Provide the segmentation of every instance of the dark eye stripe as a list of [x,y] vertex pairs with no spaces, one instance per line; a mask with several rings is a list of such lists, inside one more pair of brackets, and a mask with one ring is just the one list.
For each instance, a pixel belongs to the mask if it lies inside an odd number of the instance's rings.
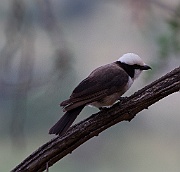
[[[127,64],[119,62],[120,61],[116,61],[117,66],[118,65],[126,71],[128,75],[132,78],[134,77],[135,69],[133,66],[135,66],[135,67],[138,65],[134,65],[132,66]],[[139,68],[138,67],[138,69],[139,69]]]
[[143,68],[144,67],[136,64],[131,66],[135,69],[139,69],[142,70]]

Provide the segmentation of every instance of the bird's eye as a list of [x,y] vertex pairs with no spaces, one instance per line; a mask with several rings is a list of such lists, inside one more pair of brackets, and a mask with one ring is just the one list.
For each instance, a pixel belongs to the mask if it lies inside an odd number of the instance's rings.
[[142,70],[142,67],[144,67],[136,64],[134,65],[133,66],[134,69],[138,69]]

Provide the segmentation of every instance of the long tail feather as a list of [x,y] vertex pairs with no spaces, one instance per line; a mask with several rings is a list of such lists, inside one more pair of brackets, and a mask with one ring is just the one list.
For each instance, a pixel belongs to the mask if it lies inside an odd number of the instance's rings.
[[84,107],[84,105],[79,107],[78,107],[72,110],[66,112],[56,124],[49,130],[49,134],[53,134],[60,135],[66,131],[67,131],[67,130],[72,124],[77,117]]

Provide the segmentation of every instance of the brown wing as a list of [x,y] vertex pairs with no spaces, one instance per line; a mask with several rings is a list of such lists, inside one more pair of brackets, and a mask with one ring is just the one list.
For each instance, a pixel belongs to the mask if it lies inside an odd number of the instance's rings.
[[96,69],[85,79],[75,88],[71,95],[69,99],[62,102],[60,105],[63,106],[65,111],[68,111],[82,105],[88,104],[98,100],[100,100],[106,96],[113,94],[113,93],[121,91],[128,81],[128,77],[129,77],[127,73],[114,63],[113,63],[100,67]]

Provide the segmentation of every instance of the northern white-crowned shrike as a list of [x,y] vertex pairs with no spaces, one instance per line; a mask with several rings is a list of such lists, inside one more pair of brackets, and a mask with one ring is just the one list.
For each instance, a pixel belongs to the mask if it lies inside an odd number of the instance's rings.
[[113,105],[131,86],[136,78],[138,78],[142,71],[145,70],[151,69],[151,67],[145,64],[139,56],[133,53],[126,53],[116,61],[112,63],[99,67],[93,71],[92,71],[90,75],[81,82],[79,84],[73,91],[69,99],[65,100],[60,104],[63,108],[66,113],[62,116],[60,120],[49,130],[49,134],[53,134],[60,135],[66,131],[71,125],[82,110],[86,105],[91,105],[100,108]]

